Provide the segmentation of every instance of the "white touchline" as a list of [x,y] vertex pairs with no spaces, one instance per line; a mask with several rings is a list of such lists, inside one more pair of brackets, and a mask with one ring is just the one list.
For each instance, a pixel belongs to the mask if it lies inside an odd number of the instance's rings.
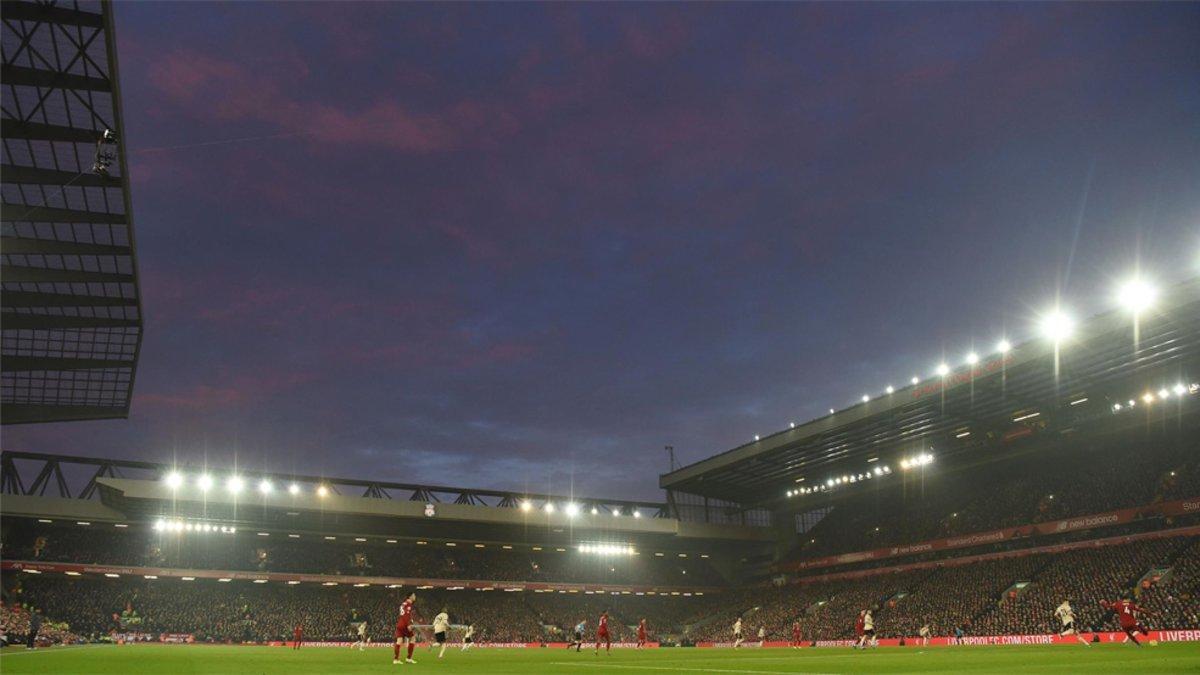
[[[108,645],[88,644],[83,645],[58,645],[50,647],[42,647],[34,650],[14,651],[8,651],[0,654],[0,658],[5,658],[18,655],[40,653],[55,653],[65,651],[99,647]],[[15,643],[11,647],[19,646],[19,644]]]
[[692,667],[643,666],[639,665],[620,665],[601,663],[557,662],[552,662],[551,665],[560,665],[576,667],[587,667],[607,669],[660,670],[658,671],[683,672],[718,673],[740,673],[774,675],[785,672],[795,675],[838,675],[834,673],[821,673],[801,671],[790,671],[735,669],[700,668]]

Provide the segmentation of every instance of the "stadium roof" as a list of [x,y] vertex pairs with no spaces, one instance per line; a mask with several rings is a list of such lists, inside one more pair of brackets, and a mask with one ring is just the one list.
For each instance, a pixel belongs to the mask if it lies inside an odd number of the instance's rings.
[[945,376],[932,378],[795,427],[762,438],[661,476],[659,485],[666,489],[755,506],[777,501],[793,488],[816,489],[832,476],[851,475],[888,463],[898,472],[901,459],[935,449],[938,461],[1029,431],[1032,424],[1043,424],[1064,409],[1115,414],[1114,406],[1142,397],[1144,392],[1200,382],[1200,279],[1191,279],[1164,292],[1153,312],[1145,312],[1138,323],[1139,337],[1134,341],[1134,322],[1128,311],[1116,310],[1088,319],[1058,350],[1051,340],[1035,339],[949,371]]
[[[509,543],[534,542],[559,546],[590,541],[617,541],[682,550],[706,550],[718,542],[752,545],[770,541],[774,533],[769,528],[685,522],[671,516],[665,503],[618,500],[473,489],[198,467],[185,467],[159,463],[5,451],[0,454],[0,516],[148,523],[162,518],[214,520],[267,530],[385,537],[471,540],[476,542]],[[233,478],[238,480],[238,490],[229,489]],[[202,487],[201,478],[212,481]],[[270,489],[260,490],[264,480]]]
[[0,108],[0,134],[3,138],[2,173],[2,336],[0,400],[4,424],[127,417],[143,327],[136,266],[130,193],[110,2],[47,3],[7,1],[2,2],[3,102]]

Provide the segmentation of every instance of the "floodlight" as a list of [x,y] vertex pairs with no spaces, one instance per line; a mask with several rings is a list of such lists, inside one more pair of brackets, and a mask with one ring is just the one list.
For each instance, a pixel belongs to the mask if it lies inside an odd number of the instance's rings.
[[1182,396],[1188,392],[1187,388],[1182,384],[1180,383],[1175,385],[1173,392],[1177,395]]
[[574,517],[578,514],[579,510],[578,504],[570,503],[565,507],[566,514],[570,517]]
[[920,381],[918,377],[914,376],[915,377],[912,377],[910,381],[912,385],[916,385],[919,384],[919,380]]
[[1136,314],[1149,308],[1153,305],[1157,297],[1158,291],[1154,286],[1143,280],[1135,278],[1124,283],[1119,287],[1117,295],[1118,302],[1124,307]]
[[269,480],[263,479],[259,484],[258,488],[261,493],[265,495],[272,492],[273,486]]
[[298,484],[293,483],[289,485],[288,490],[289,494],[294,495],[298,495],[300,492],[300,488]]
[[942,363],[937,366],[936,372],[938,376],[944,377],[949,374],[950,370],[949,365]]
[[532,508],[532,503],[528,500],[523,500],[520,504],[521,511],[525,512],[529,512]]
[[966,362],[970,365],[974,365],[978,363],[979,358],[978,353],[972,352],[967,355]]
[[895,390],[893,386],[889,385],[888,385],[885,390],[887,394],[893,394]]
[[1002,354],[1008,353],[1012,347],[1009,341],[1005,339],[1001,339],[998,343],[996,347],[996,351]]
[[598,514],[598,510],[596,507],[592,507],[590,511],[591,515],[596,515]]
[[868,403],[870,399],[868,395],[863,395],[860,400],[864,403]]
[[327,496],[329,492],[328,488],[324,485],[319,485],[316,491],[317,495],[322,498]]
[[1166,388],[1163,388],[1158,391],[1158,397],[1161,399],[1165,399],[1169,397],[1170,393]]
[[213,479],[208,474],[203,474],[197,478],[197,485],[200,490],[205,491],[210,490],[213,484]]
[[1152,393],[1146,392],[1141,399],[1148,404],[1154,401],[1154,397]]
[[634,509],[633,514],[632,514],[634,518],[640,518],[641,516],[640,511]]
[[239,476],[232,476],[226,480],[226,487],[229,492],[233,494],[239,493],[244,488],[244,482]]
[[1068,315],[1058,310],[1052,312],[1043,316],[1039,323],[1039,329],[1043,336],[1057,343],[1069,338],[1073,332],[1074,328],[1074,322]]

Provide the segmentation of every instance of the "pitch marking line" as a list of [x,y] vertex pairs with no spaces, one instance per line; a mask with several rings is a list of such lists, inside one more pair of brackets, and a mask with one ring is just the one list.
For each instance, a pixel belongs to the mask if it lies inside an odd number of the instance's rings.
[[[635,665],[624,665],[601,663],[557,662],[553,662],[549,665],[561,665],[574,667],[614,669],[651,670],[678,672],[725,673],[735,673],[777,675],[783,671],[772,670],[728,669],[689,667],[678,667]],[[800,671],[786,671],[798,675],[838,675],[833,673],[820,673]]]

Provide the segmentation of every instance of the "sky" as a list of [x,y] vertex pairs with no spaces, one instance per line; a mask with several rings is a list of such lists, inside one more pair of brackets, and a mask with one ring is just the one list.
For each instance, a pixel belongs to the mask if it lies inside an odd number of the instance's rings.
[[116,4],[116,27],[146,329],[129,420],[7,427],[6,449],[100,456],[615,498],[659,499],[666,444],[687,464],[842,406],[1008,338],[1027,338],[1036,314],[1058,302],[1081,318],[1110,307],[1115,283],[1138,268],[1165,285],[1200,270],[1200,3],[533,4],[157,3]]

